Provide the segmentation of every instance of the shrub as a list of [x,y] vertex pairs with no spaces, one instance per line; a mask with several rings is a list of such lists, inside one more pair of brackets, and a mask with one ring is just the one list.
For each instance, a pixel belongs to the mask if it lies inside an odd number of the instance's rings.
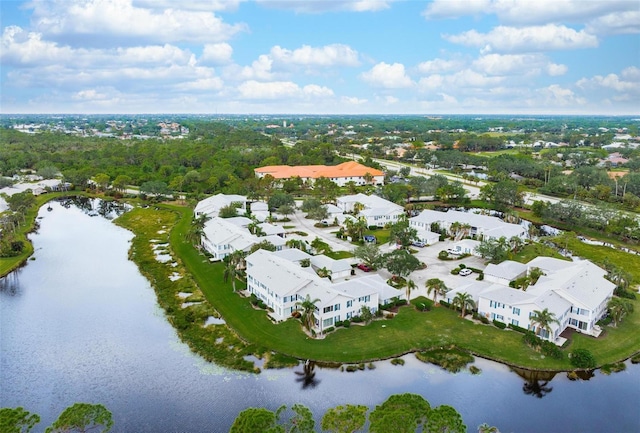
[[602,374],[608,375],[612,373],[615,373],[620,372],[626,370],[626,366],[627,365],[622,362],[617,362],[619,363],[607,364],[603,365],[600,370]]
[[635,354],[631,359],[631,363],[634,364],[639,364],[640,362],[640,354]]
[[479,320],[484,324],[488,324],[487,325],[490,323],[489,319],[483,316],[480,316]]
[[343,322],[341,321],[336,321],[334,324],[334,325],[336,328],[339,327],[343,326]]
[[351,319],[351,321],[354,323],[359,323],[363,322],[363,320],[360,316],[356,316]]
[[354,372],[358,370],[358,367],[354,365],[349,365],[346,367],[346,371],[349,372]]
[[527,345],[533,348],[536,348],[540,346],[541,342],[541,340],[531,331],[526,331],[523,337],[523,342]]
[[612,318],[609,316],[607,316],[597,322],[596,324],[599,326],[605,326],[609,325],[612,321]]
[[623,298],[634,300],[636,299],[636,297],[635,293],[629,290],[627,290],[621,287],[617,287],[614,291],[614,295]]
[[395,358],[391,360],[391,364],[394,365],[398,365],[403,366],[405,363],[404,359],[399,358]]
[[446,307],[444,308],[448,308],[451,309],[451,305],[448,302],[444,301],[440,301],[440,305]]
[[466,265],[464,263],[460,263],[459,266],[460,269],[462,269],[466,268]]
[[451,270],[451,274],[454,275],[458,275],[460,271],[460,269],[458,268],[453,268],[455,269]]
[[449,256],[447,251],[445,250],[441,250],[438,255],[438,259],[443,260],[447,260]]
[[479,272],[478,277],[476,279],[480,281],[484,280],[484,272]]
[[558,346],[557,347],[554,343],[547,341],[543,341],[541,346],[542,350],[542,353],[547,356],[557,359],[562,359],[563,357],[563,353]]
[[508,326],[509,328],[521,333],[525,334],[528,330],[519,326],[512,324],[508,324]]
[[596,367],[597,363],[594,357],[590,351],[586,349],[576,349],[571,352],[570,356],[572,365],[578,368],[588,369]]
[[471,374],[476,375],[481,373],[481,369],[473,365],[469,367],[469,370]]
[[378,226],[374,225],[371,225],[367,228],[371,231],[373,231],[378,230]]
[[328,327],[330,328],[326,328],[323,332],[323,334],[327,334],[335,330],[335,327]]
[[342,324],[343,327],[348,328],[350,327],[350,322],[351,324],[350,320],[347,319],[343,321]]
[[504,323],[496,320],[493,320],[493,325],[500,329],[504,329],[508,326]]

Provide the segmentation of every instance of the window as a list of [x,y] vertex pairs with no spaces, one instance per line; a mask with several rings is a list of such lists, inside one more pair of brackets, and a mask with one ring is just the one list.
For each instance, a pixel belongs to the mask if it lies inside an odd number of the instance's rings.
[[333,318],[331,318],[323,320],[323,327],[328,327],[333,325]]
[[519,321],[514,319],[511,320],[512,325],[519,326]]
[[504,323],[504,317],[501,315],[496,315],[496,320],[503,321]]
[[324,307],[323,309],[323,313],[325,313],[333,311],[333,306],[327,306],[329,307]]
[[348,309],[349,308],[352,307],[353,303],[353,300],[349,300],[346,305]]
[[513,309],[513,314],[518,315],[520,315],[520,309],[515,307]]
[[340,304],[335,304],[334,307],[334,311],[339,311],[340,309]]

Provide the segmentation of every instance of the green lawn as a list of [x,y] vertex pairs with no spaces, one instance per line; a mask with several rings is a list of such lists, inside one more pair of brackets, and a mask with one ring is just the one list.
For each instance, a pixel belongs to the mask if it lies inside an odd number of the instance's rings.
[[557,250],[551,247],[538,243],[532,243],[524,246],[518,253],[513,255],[509,259],[522,263],[527,263],[533,259],[539,256],[543,256],[552,257],[565,260],[569,260],[560,254],[559,254]]
[[[184,238],[183,233],[187,230],[191,217],[191,209],[172,207],[181,217],[170,235],[171,245],[208,300],[220,313],[243,340],[297,358],[351,363],[386,358],[417,350],[448,345],[455,345],[465,348],[478,355],[517,366],[539,369],[572,369],[567,359],[561,361],[547,358],[525,346],[521,340],[521,334],[511,331],[500,330],[492,326],[475,324],[469,321],[460,319],[455,312],[444,308],[436,308],[429,312],[419,312],[410,307],[402,307],[394,319],[374,322],[367,326],[353,326],[348,329],[340,329],[323,339],[310,339],[302,332],[298,320],[289,320],[279,324],[273,324],[263,311],[254,310],[246,299],[232,292],[230,283],[222,282],[223,264],[209,264]],[[574,345],[588,347],[594,354],[599,363],[607,363],[626,358],[637,352],[640,345],[640,336],[637,331],[640,320],[640,314],[635,314],[607,337],[596,341],[579,335]]]
[[352,252],[348,251],[330,251],[332,252],[325,253],[325,255],[335,260],[354,257]]

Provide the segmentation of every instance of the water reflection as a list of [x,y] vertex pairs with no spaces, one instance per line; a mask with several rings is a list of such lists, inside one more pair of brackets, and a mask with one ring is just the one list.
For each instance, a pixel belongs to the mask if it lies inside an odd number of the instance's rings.
[[522,387],[524,394],[534,396],[537,398],[541,398],[547,395],[553,391],[553,387],[548,386],[552,379],[556,376],[556,372],[541,371],[529,370],[517,368],[511,368],[512,371],[525,380],[525,382]]
[[19,268],[9,274],[5,277],[0,279],[0,294],[5,295],[12,296],[16,296],[21,294],[20,275],[21,269]]
[[90,216],[100,216],[110,220],[114,219],[121,215],[131,208],[130,205],[112,200],[108,201],[94,198],[77,196],[58,199],[61,205],[67,209],[71,208],[73,206],[81,210],[86,214]]
[[316,379],[315,366],[316,366],[315,362],[307,360],[303,366],[303,371],[295,371],[295,374],[299,377],[296,377],[296,382],[301,383],[302,389],[314,388],[321,382]]

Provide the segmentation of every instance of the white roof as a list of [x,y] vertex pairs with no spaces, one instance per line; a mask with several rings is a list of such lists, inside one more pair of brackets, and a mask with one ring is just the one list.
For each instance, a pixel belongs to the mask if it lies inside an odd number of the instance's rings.
[[495,289],[499,288],[503,288],[504,286],[498,284],[481,281],[476,281],[471,283],[470,283],[451,290],[446,293],[446,297],[450,299],[454,298],[458,293],[466,293],[471,296],[475,303],[477,304],[480,296]]
[[442,212],[428,209],[422,211],[418,216],[410,218],[410,221],[417,223],[430,224],[436,222],[441,224],[446,223],[451,224],[456,222],[470,225],[470,226],[483,229],[485,234],[490,237],[494,237],[498,238],[504,236],[508,238],[523,235],[526,231],[523,226],[504,222],[497,217],[453,210],[446,212]]
[[193,211],[197,214],[217,215],[218,211],[223,207],[227,206],[233,203],[241,203],[245,204],[247,200],[246,196],[234,195],[226,195],[221,193],[216,195],[209,197],[199,202]]
[[[314,274],[305,271],[297,264],[264,250],[260,249],[248,256],[246,260],[248,268],[247,272],[266,285],[277,294],[284,297],[297,292],[306,287],[312,287],[318,290],[326,283]],[[311,294],[312,297],[320,297]]]
[[548,291],[535,299],[534,303],[538,308],[538,310],[542,310],[547,309],[555,315],[555,317],[559,319],[572,305],[572,303],[565,299],[557,293],[553,291]]
[[250,239],[252,236],[247,229],[219,217],[214,217],[206,222],[203,230],[204,234],[211,243],[219,245],[229,243],[235,239],[240,238],[246,238]]
[[474,251],[481,243],[482,242],[476,240],[470,239],[462,239],[452,245],[452,248],[457,249],[458,246],[460,250],[461,250],[470,249],[468,250]]
[[343,210],[337,206],[333,204],[326,204],[325,206],[329,214],[343,214]]
[[311,256],[310,261],[313,266],[320,269],[325,268],[333,273],[345,272],[346,271],[351,271],[351,261],[344,259],[335,260],[325,255],[322,254],[314,256]]
[[254,202],[250,204],[250,209],[252,212],[259,211],[268,211],[268,204],[264,202]]
[[495,285],[500,286],[492,290],[483,297],[509,305],[514,305],[530,303],[534,302],[537,296],[527,292],[501,285]]
[[393,208],[402,210],[402,207],[394,203],[375,195],[367,195],[360,193],[359,194],[351,195],[344,196],[337,198],[337,202],[342,203],[354,203],[358,202],[362,204],[367,208]]
[[309,259],[313,256],[305,252],[296,248],[290,248],[277,251],[272,253],[281,258],[294,262],[299,262],[305,259]]
[[285,229],[281,226],[264,222],[266,223],[262,223],[258,224],[258,226],[265,234],[266,235],[274,235],[285,234]]
[[248,227],[248,225],[252,223],[252,220],[249,218],[241,216],[237,216],[237,217],[226,218],[225,221],[229,223],[233,224],[239,227]]
[[527,271],[527,265],[513,261],[507,260],[497,264],[490,264],[485,268],[484,273],[486,275],[490,275],[498,278],[502,278],[510,280],[514,279],[523,274]]

